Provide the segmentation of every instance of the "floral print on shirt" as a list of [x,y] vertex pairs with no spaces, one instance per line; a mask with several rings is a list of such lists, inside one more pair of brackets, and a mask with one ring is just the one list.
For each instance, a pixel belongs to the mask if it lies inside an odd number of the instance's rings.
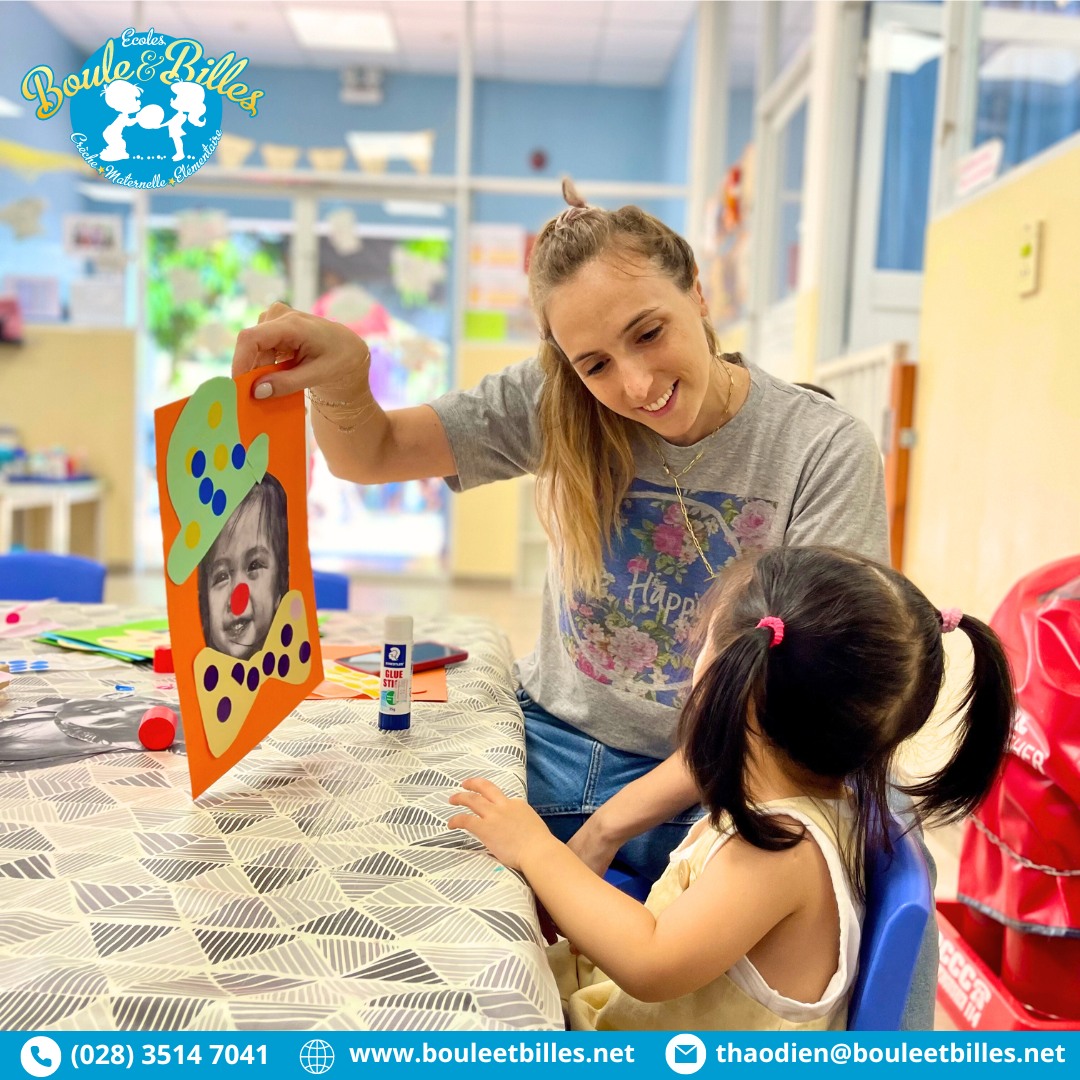
[[[689,687],[695,658],[684,651],[698,599],[710,585],[709,574],[690,535],[675,490],[635,479],[621,507],[622,537],[614,539],[598,596],[576,595],[573,603],[560,609],[560,629],[566,650],[577,668],[589,678],[663,705],[679,705]],[[716,572],[741,554],[769,547],[777,510],[774,502],[714,492],[684,492],[685,508],[698,543]]]

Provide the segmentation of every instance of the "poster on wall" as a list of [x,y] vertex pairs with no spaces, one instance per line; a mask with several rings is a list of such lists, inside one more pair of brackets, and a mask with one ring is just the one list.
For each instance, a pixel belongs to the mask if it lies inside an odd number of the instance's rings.
[[65,253],[76,258],[83,258],[115,260],[123,254],[124,236],[122,216],[111,214],[64,214],[63,219],[63,240]]
[[169,628],[193,794],[196,798],[267,736],[323,680],[308,543],[305,460],[305,412],[302,394],[255,402],[249,393],[258,371],[234,379],[223,377],[207,380],[189,397],[154,411]]

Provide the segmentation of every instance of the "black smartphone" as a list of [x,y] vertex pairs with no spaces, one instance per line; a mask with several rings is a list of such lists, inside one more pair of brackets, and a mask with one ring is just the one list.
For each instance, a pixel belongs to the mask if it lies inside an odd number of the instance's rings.
[[[466,660],[468,656],[467,650],[431,641],[424,641],[413,644],[413,671],[417,672],[446,666]],[[365,673],[377,675],[381,674],[382,654],[378,649],[337,660],[336,662]]]

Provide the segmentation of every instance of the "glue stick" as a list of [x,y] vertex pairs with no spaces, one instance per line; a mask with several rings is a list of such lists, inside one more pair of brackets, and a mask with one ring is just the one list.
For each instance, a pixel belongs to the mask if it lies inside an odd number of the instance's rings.
[[379,714],[379,730],[399,730],[409,728],[410,724],[413,664],[413,621],[411,616],[388,616],[385,621],[383,653],[381,672]]

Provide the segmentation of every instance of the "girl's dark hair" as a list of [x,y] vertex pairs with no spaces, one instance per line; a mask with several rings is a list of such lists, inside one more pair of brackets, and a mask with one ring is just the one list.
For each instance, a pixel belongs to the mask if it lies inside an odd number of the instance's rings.
[[[680,719],[679,740],[713,822],[725,811],[742,837],[759,848],[776,851],[796,844],[803,836],[757,808],[748,796],[747,770],[751,717],[758,731],[800,771],[844,783],[855,792],[856,819],[853,849],[845,855],[852,880],[861,891],[867,842],[882,831],[874,825],[888,820],[887,796],[898,746],[925,725],[939,696],[944,674],[941,616],[925,595],[900,573],[852,553],[821,547],[778,548],[734,563],[702,601],[697,635],[716,653],[692,690]],[[956,714],[962,714],[962,736],[949,762],[929,779],[898,789],[921,799],[918,820],[952,821],[971,812],[987,794],[1006,752],[1014,709],[1012,681],[1002,645],[989,626],[965,614],[958,625],[970,639],[974,654],[973,674]],[[773,630],[756,626],[767,615],[784,621],[783,641],[772,648]]]
[[280,599],[289,589],[289,559],[287,497],[283,486],[271,473],[265,473],[262,480],[254,484],[242,501],[238,504],[198,566],[198,592],[200,617],[205,639],[208,643],[211,623],[209,604],[209,574],[219,547],[230,539],[241,511],[250,505],[256,506],[258,513],[258,533],[265,538],[276,560],[275,592]]

